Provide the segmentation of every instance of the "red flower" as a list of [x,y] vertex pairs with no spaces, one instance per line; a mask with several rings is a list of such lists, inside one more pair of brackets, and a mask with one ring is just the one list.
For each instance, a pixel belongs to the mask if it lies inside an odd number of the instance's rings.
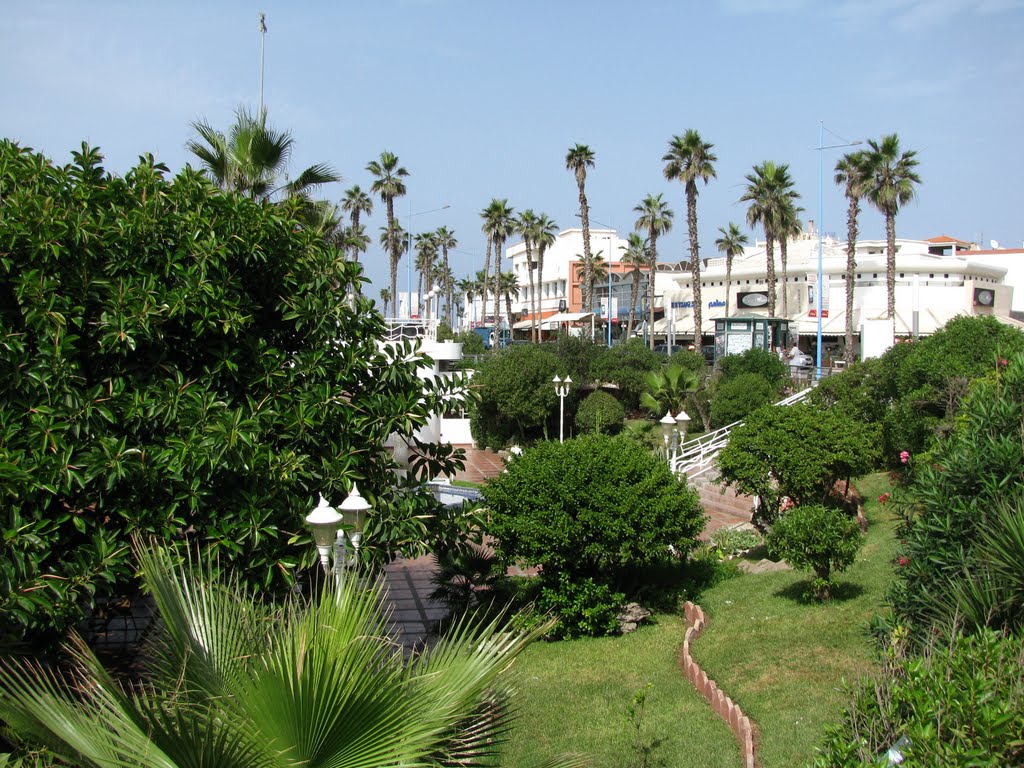
[[1008,360],[1004,358],[1000,358],[998,362],[999,366],[1002,367],[1006,367],[1008,364]]
[[878,496],[878,502],[882,504],[887,504],[891,497],[890,493],[886,492]]
[[898,564],[902,567],[908,565],[910,561],[910,557],[902,556],[898,558]]

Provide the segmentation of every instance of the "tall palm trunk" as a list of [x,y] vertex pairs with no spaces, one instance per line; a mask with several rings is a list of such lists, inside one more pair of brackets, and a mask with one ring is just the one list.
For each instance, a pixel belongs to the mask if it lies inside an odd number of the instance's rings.
[[846,316],[845,339],[845,354],[847,362],[852,362],[853,342],[853,314],[856,262],[855,258],[856,248],[856,241],[858,233],[859,199],[852,191],[848,184],[847,194],[849,198],[848,217],[848,228],[846,272]]
[[[394,203],[393,198],[389,196],[386,200],[386,213],[388,237],[390,250],[390,260],[391,296],[393,308],[397,308],[398,304],[397,293],[397,278],[398,262],[400,257],[399,252],[399,248],[395,234],[394,223]],[[395,316],[397,316],[397,312],[394,312]]]
[[700,283],[701,273],[697,227],[697,198],[696,183],[688,182],[686,186],[687,210],[687,221],[689,232],[691,263],[693,307],[695,329],[694,334],[694,348],[699,352],[703,344],[702,329],[702,308],[701,287]]
[[770,317],[775,317],[776,303],[776,274],[774,257],[773,238],[770,230],[766,228],[766,277],[768,296],[768,311]]
[[494,295],[494,316],[495,328],[499,327],[500,307],[500,303],[501,267],[504,238],[497,235],[494,239],[494,272],[495,276],[494,283],[495,288]]
[[504,296],[506,308],[506,315],[510,322],[511,320],[512,314],[511,293],[507,291]]
[[532,340],[534,333],[534,329],[536,326],[536,309],[537,297],[534,288],[532,245],[530,238],[526,236],[525,241],[527,260],[527,266],[529,290],[531,299],[530,305],[531,309],[531,318],[530,335]]
[[[542,243],[538,248],[537,275],[537,282],[538,290],[542,295],[543,289],[543,282],[542,278],[543,272],[544,257],[546,248]],[[535,337],[535,341],[539,343],[541,339],[541,335],[542,331],[541,327],[540,318],[536,324]],[[542,300],[543,296],[538,296],[538,306],[539,314],[542,314]]]
[[[779,238],[780,254],[780,262],[782,274],[781,284],[782,288],[782,317],[788,318],[788,272],[787,265],[788,253],[787,249],[788,245],[788,236],[785,235]],[[818,290],[822,290],[819,285]]]
[[589,215],[589,209],[585,191],[585,184],[581,179],[578,185],[581,222],[582,229],[584,262],[583,269],[583,278],[581,287],[582,293],[582,312],[592,312],[593,257],[591,253]]
[[638,268],[634,267],[632,278],[630,306],[627,330],[625,338],[628,340],[632,338],[632,335],[635,324],[636,312],[636,305],[639,297],[640,277],[640,273]]
[[654,297],[655,275],[657,263],[657,255],[656,246],[657,234],[653,227],[649,231],[650,253],[650,259],[647,289],[648,319],[647,320],[648,328],[649,347],[652,352],[655,346],[653,327],[654,323]]
[[733,263],[733,256],[731,253],[727,253],[726,258],[726,280],[725,303],[725,310],[724,315],[727,319],[729,317],[730,305],[731,279],[731,274]]
[[481,287],[481,316],[480,321],[485,323],[486,314],[488,291],[488,279],[490,267],[492,246],[492,240],[489,235],[487,239],[485,258],[485,265],[483,273],[483,281]]
[[[353,210],[351,217],[351,227],[353,235],[358,231],[360,215],[358,210]],[[359,248],[358,244],[354,242],[352,246],[352,260],[358,264],[359,259]]]
[[895,315],[894,307],[895,271],[895,254],[896,250],[895,241],[895,212],[887,210],[885,215],[886,221],[887,250],[886,269],[887,299],[887,319],[893,319]]

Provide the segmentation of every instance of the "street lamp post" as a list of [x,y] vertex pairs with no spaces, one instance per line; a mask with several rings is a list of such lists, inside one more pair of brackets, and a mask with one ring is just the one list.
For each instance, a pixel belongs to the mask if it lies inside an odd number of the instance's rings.
[[[412,251],[412,219],[417,216],[449,209],[451,206],[447,204],[437,208],[412,213],[412,202],[410,199],[409,204],[408,222],[407,241],[407,304],[408,318],[412,319],[411,300],[412,294],[411,290],[412,280],[412,264],[413,260]],[[396,296],[395,300],[397,308],[398,305]]]
[[685,443],[685,441],[688,423],[691,419],[684,410],[680,410],[678,414],[675,416],[675,420],[680,433],[680,444]]
[[555,384],[556,392],[560,399],[560,426],[559,437],[560,443],[564,443],[564,402],[570,388],[572,381],[570,377],[566,375],[565,379],[561,379],[557,375],[551,380]]
[[346,538],[351,542],[353,553],[353,565],[358,568],[358,554],[367,513],[372,507],[359,493],[357,486],[353,485],[352,490],[340,506],[340,511],[333,508],[321,493],[318,505],[305,519],[307,525],[311,530],[320,558],[320,563],[326,575],[330,573],[329,562],[332,546],[334,551],[334,570],[339,586],[347,557]]
[[820,381],[822,374],[822,323],[823,301],[823,169],[823,150],[828,149],[842,148],[860,145],[862,141],[858,140],[842,144],[823,146],[823,121],[819,121],[819,138],[817,150],[819,155],[819,163],[818,250],[816,295],[816,379]]

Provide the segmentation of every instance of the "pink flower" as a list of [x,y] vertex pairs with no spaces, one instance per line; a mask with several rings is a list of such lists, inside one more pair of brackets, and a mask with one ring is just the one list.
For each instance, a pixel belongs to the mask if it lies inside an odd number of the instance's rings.
[[882,504],[888,503],[891,497],[890,493],[886,492],[878,496],[878,502]]
[[1006,367],[1008,364],[1008,360],[1004,358],[1000,358],[998,362],[999,366],[1002,367]]
[[902,464],[906,464],[909,462],[910,456],[909,452],[904,450],[900,452],[899,456]]
[[908,565],[910,561],[910,557],[902,556],[898,558],[898,564],[902,567]]

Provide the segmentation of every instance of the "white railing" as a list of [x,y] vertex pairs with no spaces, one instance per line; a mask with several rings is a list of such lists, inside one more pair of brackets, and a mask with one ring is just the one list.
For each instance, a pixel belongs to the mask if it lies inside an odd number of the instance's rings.
[[[674,473],[694,479],[712,468],[716,457],[729,441],[731,431],[742,424],[742,421],[738,421],[696,438],[683,444],[670,463]],[[813,389],[807,388],[795,393],[778,402],[775,406],[787,406],[803,400]]]
[[413,318],[402,318],[385,318],[385,323],[388,329],[388,341],[397,341],[417,339],[435,340],[439,321],[433,319]]

